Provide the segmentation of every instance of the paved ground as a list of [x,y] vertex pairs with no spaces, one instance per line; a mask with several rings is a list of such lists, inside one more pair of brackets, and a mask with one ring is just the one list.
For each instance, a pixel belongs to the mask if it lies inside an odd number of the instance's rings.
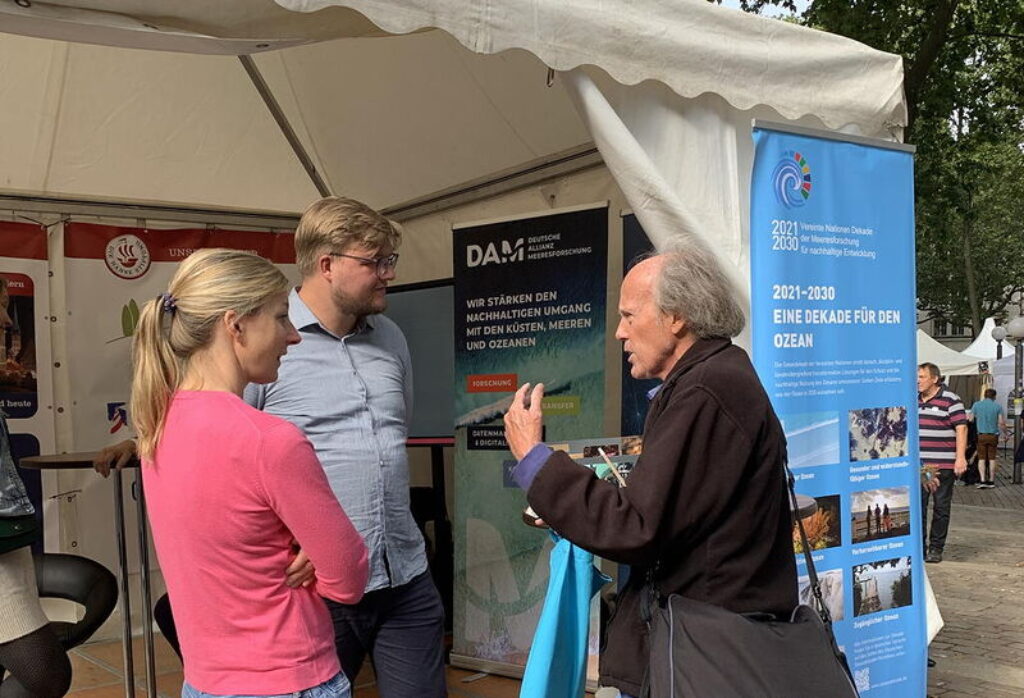
[[1010,484],[1011,469],[1008,454],[1004,458],[996,490],[979,490],[965,486],[956,486],[950,532],[943,562],[926,567],[946,625],[929,648],[938,665],[929,671],[929,695],[944,698],[965,698],[970,695],[991,698],[1024,697],[1024,485]]

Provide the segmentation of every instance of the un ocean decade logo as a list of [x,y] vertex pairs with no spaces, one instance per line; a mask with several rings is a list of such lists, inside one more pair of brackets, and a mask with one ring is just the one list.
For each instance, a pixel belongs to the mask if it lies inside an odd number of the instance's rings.
[[779,203],[788,209],[802,207],[811,194],[811,171],[806,159],[799,152],[787,151],[775,167],[771,176],[772,188]]
[[127,234],[115,238],[108,242],[105,251],[105,262],[108,269],[116,276],[123,279],[130,280],[139,278],[147,272],[151,263],[150,253],[145,243],[138,236]]

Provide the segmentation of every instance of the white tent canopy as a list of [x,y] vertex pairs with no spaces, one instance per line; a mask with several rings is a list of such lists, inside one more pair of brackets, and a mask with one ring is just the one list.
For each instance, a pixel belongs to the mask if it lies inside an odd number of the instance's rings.
[[[534,0],[485,3],[450,0],[319,2],[255,0],[156,2],[141,0],[68,0],[59,6],[33,2],[27,9],[10,2],[0,7],[1,30],[23,36],[0,36],[4,104],[15,106],[0,113],[0,186],[8,192],[168,202],[245,209],[300,210],[318,194],[233,54],[249,54],[327,188],[384,208],[583,148],[593,141],[647,232],[660,244],[678,234],[708,240],[728,263],[741,290],[746,288],[747,191],[752,149],[748,128],[752,117],[835,128],[868,136],[899,137],[905,118],[901,59],[836,36],[694,0],[646,0],[629,3],[589,4]],[[547,65],[562,72],[549,88]],[[444,240],[421,256],[443,254]],[[176,53],[132,50],[145,47]]]
[[1004,357],[991,363],[991,371],[993,375],[993,383],[992,387],[997,390],[997,401],[1006,408],[1007,400],[1014,386],[1015,376],[1015,356],[1014,352],[1011,348],[1008,352],[1004,352]]
[[[966,355],[979,357],[986,360],[994,359],[997,355],[997,344],[995,340],[992,336],[992,332],[996,326],[994,317],[985,318],[982,329],[972,343],[962,351]],[[1012,353],[1013,349],[1012,345],[1008,342],[1003,342],[1003,351],[1004,355],[1008,352]]]
[[977,375],[979,371],[979,361],[984,361],[985,359],[964,354],[945,346],[920,329],[917,329],[918,363],[930,362],[938,366],[943,376],[960,375]]
[[626,86],[657,79],[685,98],[716,93],[739,110],[768,105],[788,120],[815,115],[829,128],[840,129],[852,123],[867,135],[882,135],[887,127],[901,128],[907,116],[902,94],[902,66],[898,57],[876,51],[845,38],[714,6],[700,0],[645,0],[631,3],[587,5],[539,0],[507,0],[501,3],[479,3],[462,0],[276,0],[179,1],[172,4],[140,0],[66,0],[58,5],[36,2],[25,8],[13,3],[0,8],[4,32],[103,45],[225,55],[254,54],[327,39],[404,34],[440,27],[476,54],[494,54],[511,49],[526,49],[556,70],[567,71],[583,65],[595,65]]

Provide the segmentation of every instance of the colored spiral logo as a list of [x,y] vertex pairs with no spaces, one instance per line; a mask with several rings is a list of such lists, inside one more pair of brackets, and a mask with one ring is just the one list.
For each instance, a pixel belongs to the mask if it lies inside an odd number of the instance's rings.
[[787,151],[775,167],[772,174],[771,179],[774,192],[779,203],[787,208],[795,208],[803,206],[810,195],[812,186],[810,169],[805,158],[799,152]]

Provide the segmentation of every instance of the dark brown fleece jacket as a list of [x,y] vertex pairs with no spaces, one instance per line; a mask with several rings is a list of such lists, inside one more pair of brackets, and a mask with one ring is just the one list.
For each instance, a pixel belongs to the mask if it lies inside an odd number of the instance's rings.
[[561,452],[554,452],[538,473],[527,494],[531,507],[562,536],[599,556],[634,567],[606,628],[600,663],[601,683],[639,696],[648,660],[647,630],[640,616],[639,594],[649,569],[659,562],[658,585],[662,594],[676,593],[738,612],[764,612],[788,615],[797,604],[796,570],[783,465],[785,445],[783,431],[746,353],[726,340],[699,340],[679,359],[651,404],[644,430],[643,451],[624,490],[600,479]]

